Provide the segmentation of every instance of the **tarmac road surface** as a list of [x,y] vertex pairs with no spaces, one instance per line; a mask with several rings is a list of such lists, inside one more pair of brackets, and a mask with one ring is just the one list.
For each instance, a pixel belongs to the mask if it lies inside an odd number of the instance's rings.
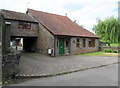
[[46,78],[34,79],[30,81],[22,83],[11,85],[12,86],[118,86],[118,64],[112,64],[110,65],[98,68],[90,69],[82,71],[76,72],[69,74],[59,76]]

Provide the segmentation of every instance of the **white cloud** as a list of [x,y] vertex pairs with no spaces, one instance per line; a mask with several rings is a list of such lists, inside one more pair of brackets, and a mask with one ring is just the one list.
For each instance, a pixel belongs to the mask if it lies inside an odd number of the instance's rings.
[[16,11],[21,12],[26,12],[27,7],[27,3],[29,2],[28,7],[32,9],[43,11],[56,14],[65,15],[65,13],[67,13],[69,18],[74,21],[74,20],[78,20],[79,24],[85,25],[85,29],[86,28],[91,31],[92,28],[95,23],[96,25],[96,19],[98,18],[103,19],[108,17],[113,16],[117,17],[118,13],[117,15],[117,5],[118,7],[117,2],[120,0],[0,0],[0,9],[4,9]]

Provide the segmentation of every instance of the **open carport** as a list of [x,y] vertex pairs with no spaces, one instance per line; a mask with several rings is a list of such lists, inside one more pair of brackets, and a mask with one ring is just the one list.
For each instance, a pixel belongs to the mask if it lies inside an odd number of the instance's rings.
[[36,48],[37,44],[36,46],[37,42],[37,37],[11,37],[11,46],[17,50],[19,50],[27,52],[35,52],[36,50]]

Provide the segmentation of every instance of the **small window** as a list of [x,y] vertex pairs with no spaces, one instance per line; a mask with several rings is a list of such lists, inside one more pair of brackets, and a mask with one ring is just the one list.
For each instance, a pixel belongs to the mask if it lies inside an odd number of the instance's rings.
[[89,39],[89,47],[95,47],[95,39]]
[[27,23],[25,22],[23,22],[23,28],[26,29],[27,27]]
[[79,49],[80,45],[80,39],[78,37],[76,40],[76,47],[78,47]]
[[59,43],[57,39],[57,46],[58,48],[58,43]]
[[83,47],[85,47],[86,40],[84,38],[83,41]]
[[69,45],[67,40],[66,43],[66,47],[70,46]]
[[19,22],[18,24],[18,28],[27,29],[31,29],[31,23],[27,22]]
[[30,29],[31,28],[31,24],[29,23],[27,23],[27,28]]
[[21,22],[20,21],[18,26],[19,28],[23,28],[23,23]]

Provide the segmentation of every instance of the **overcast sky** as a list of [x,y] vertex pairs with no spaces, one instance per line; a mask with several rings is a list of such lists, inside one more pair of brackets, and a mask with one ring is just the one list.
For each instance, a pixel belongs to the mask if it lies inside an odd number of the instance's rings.
[[73,21],[77,20],[77,23],[80,25],[84,25],[86,29],[89,29],[87,30],[92,31],[93,25],[95,25],[97,23],[97,19],[103,19],[108,18],[112,16],[117,17],[118,15],[118,1],[120,0],[0,0],[0,9],[13,10],[11,11],[23,12],[25,13],[27,9],[28,8],[29,8],[41,11],[57,14],[61,15],[65,15],[67,12],[67,16]]

